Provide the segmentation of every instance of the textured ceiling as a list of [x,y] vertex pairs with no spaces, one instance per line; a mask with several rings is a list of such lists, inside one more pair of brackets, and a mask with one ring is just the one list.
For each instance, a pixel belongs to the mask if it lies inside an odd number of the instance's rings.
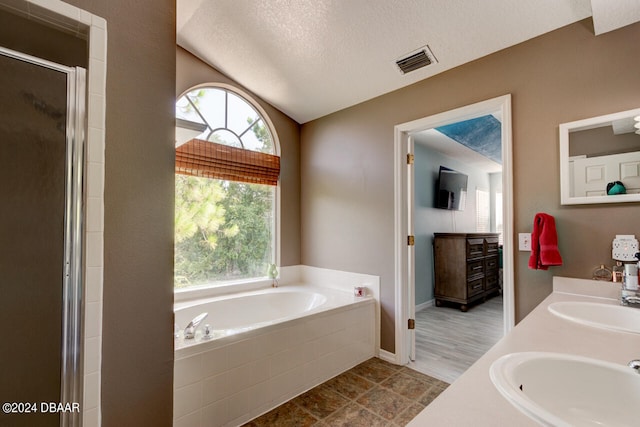
[[640,21],[640,0],[591,0],[594,27],[594,31],[596,35],[602,34],[636,22]]
[[[457,66],[591,16],[591,1],[606,12],[602,32],[615,28],[618,21],[627,19],[628,14],[610,14],[611,4],[626,3],[629,9],[640,0],[537,0],[533,1],[499,0],[395,0],[177,0],[177,40],[179,45],[232,78],[300,123],[306,122],[411,84]],[[396,68],[395,61],[425,45],[429,46],[438,62],[425,68],[402,75]]]

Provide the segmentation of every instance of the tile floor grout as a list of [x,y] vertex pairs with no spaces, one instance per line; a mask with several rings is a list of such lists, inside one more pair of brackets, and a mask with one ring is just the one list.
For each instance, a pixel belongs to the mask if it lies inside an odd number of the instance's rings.
[[247,427],[284,426],[313,426],[317,427],[336,426],[404,426],[449,385],[437,379],[403,366],[394,365],[377,358],[372,358],[291,400],[246,424]]

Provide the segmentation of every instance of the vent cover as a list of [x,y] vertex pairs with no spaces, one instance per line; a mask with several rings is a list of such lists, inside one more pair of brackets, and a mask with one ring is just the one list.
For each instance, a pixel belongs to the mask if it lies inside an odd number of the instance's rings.
[[404,57],[396,61],[396,64],[402,74],[405,74],[427,66],[433,64],[437,63],[437,61],[427,45],[417,50],[408,54]]

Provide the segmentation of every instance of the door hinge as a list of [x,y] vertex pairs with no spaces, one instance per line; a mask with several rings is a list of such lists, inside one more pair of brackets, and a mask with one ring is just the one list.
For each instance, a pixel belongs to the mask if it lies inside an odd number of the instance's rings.
[[407,238],[407,245],[410,246],[414,246],[415,244],[415,237],[413,235],[409,235]]
[[415,329],[415,319],[408,319],[408,329],[413,330]]
[[408,153],[407,156],[407,164],[411,165],[414,164],[414,154]]

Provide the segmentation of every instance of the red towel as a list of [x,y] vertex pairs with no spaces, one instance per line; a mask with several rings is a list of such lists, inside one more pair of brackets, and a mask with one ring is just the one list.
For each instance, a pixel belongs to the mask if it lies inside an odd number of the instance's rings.
[[557,246],[557,235],[554,217],[544,213],[537,213],[534,219],[533,230],[531,237],[531,248],[532,250],[528,265],[530,269],[534,269],[547,270],[549,266],[558,266],[562,265],[562,259]]

